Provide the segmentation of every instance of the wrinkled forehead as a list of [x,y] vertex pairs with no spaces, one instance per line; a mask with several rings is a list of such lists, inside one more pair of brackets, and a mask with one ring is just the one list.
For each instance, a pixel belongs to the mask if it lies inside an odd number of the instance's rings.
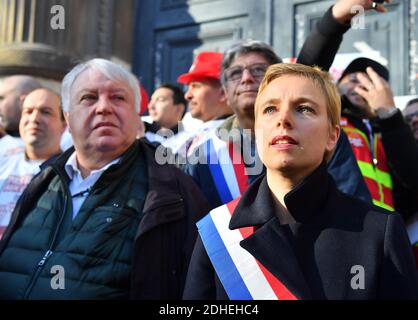
[[129,86],[125,81],[121,79],[117,79],[116,77],[108,75],[101,71],[93,68],[88,68],[79,74],[75,79],[72,85],[71,90],[71,95],[77,94],[78,92],[85,91],[96,91],[105,89],[112,90],[122,90],[128,93],[133,94]]
[[23,102],[23,108],[30,107],[55,106],[60,107],[60,97],[56,94],[45,89],[37,89],[28,94],[25,98]]
[[260,52],[256,51],[249,51],[251,52],[246,52],[238,54],[233,58],[228,68],[232,67],[237,66],[246,66],[254,64],[262,63],[263,64],[270,64],[264,54]]
[[300,75],[296,74],[284,74],[276,76],[267,83],[261,91],[257,94],[261,102],[265,96],[290,97],[294,99],[301,97],[309,98],[309,100],[313,100],[318,101],[318,104],[324,104],[325,99],[323,89],[317,80]]

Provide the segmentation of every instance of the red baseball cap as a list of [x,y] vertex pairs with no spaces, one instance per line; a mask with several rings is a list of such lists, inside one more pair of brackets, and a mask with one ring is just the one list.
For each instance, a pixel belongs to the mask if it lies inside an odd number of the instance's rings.
[[178,77],[177,80],[180,83],[187,84],[196,79],[203,78],[210,78],[215,79],[220,81],[221,64],[223,56],[223,54],[218,52],[200,52],[196,57],[188,73],[183,74]]
[[140,91],[141,99],[140,110],[139,114],[142,115],[147,109],[147,108],[149,101],[149,97],[146,91],[142,85],[140,85]]

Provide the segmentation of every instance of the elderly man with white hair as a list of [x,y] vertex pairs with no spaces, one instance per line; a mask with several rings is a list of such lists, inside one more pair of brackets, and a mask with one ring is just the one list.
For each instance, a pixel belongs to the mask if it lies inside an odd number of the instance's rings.
[[139,84],[133,75],[115,63],[102,59],[94,59],[77,66],[66,75],[62,84],[62,102],[68,127],[74,142],[74,147],[69,149],[31,182],[18,203],[0,246],[0,299],[176,299],[181,297],[188,264],[196,236],[194,222],[207,212],[206,201],[191,179],[173,166],[156,164],[154,147],[136,138],[140,124],[138,113],[140,103]]

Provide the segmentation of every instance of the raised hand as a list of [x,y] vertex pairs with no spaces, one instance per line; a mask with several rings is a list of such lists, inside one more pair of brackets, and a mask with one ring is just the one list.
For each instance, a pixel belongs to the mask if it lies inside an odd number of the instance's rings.
[[374,10],[378,12],[387,12],[387,9],[385,7],[385,3],[389,3],[393,0],[386,0],[382,3],[377,3],[373,6],[374,1],[370,0],[340,0],[335,3],[332,9],[333,16],[338,22],[343,23],[349,23],[352,17],[356,15],[357,11],[353,13],[352,8],[356,6],[362,6],[366,10]]
[[373,114],[383,118],[391,112],[395,107],[395,103],[392,91],[387,81],[381,77],[370,67],[366,68],[367,75],[361,73],[357,73],[357,78],[360,84],[360,86],[355,87],[354,91],[361,96],[366,100]]

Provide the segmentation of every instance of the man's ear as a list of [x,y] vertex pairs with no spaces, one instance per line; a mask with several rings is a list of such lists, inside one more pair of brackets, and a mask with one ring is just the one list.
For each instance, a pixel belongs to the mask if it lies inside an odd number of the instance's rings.
[[220,89],[220,96],[219,100],[222,104],[223,103],[227,102],[227,98],[225,88],[222,86]]
[[69,114],[68,112],[64,112],[64,116],[66,124],[67,129],[68,127],[68,132],[71,133],[70,125],[69,124]]
[[21,109],[22,109],[23,103],[27,95],[28,94],[23,94],[19,96],[19,104]]
[[176,116],[179,117],[180,120],[179,121],[182,119],[183,114],[184,114],[186,109],[186,105],[185,105],[182,103],[177,103],[179,104],[174,104],[174,105],[176,108]]

